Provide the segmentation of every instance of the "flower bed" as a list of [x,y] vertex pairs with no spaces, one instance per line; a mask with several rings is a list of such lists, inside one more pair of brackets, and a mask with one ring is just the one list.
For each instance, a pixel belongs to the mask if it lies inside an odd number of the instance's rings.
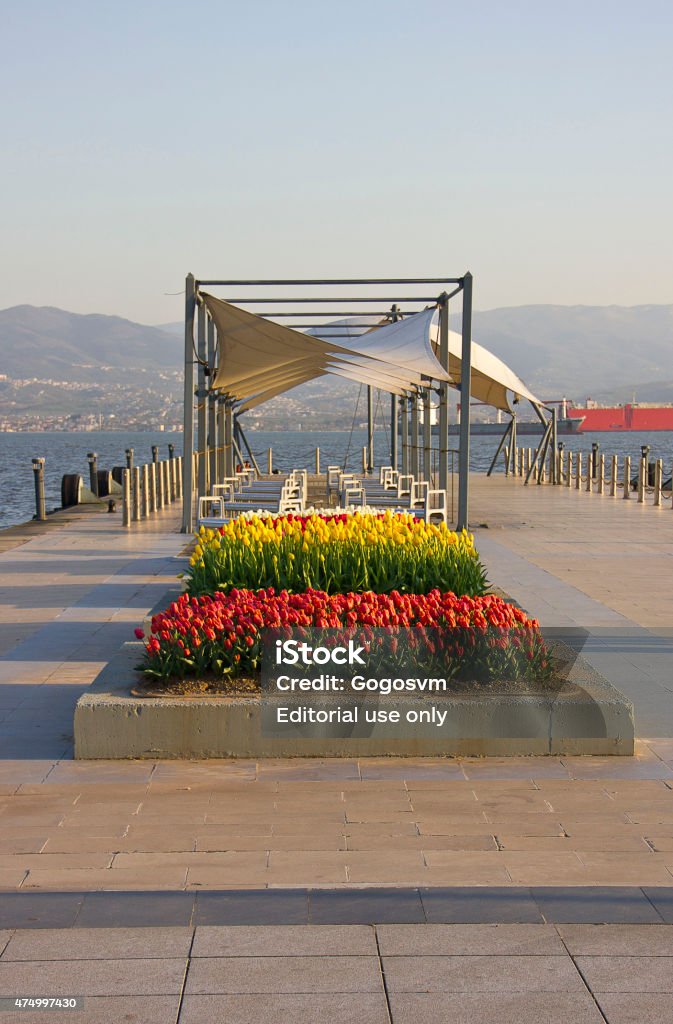
[[[162,679],[213,676],[218,678],[255,675],[259,668],[262,649],[262,630],[313,627],[329,630],[342,630],[357,627],[392,632],[404,630],[406,642],[411,636],[420,654],[427,661],[441,663],[443,676],[486,681],[493,679],[543,679],[550,674],[549,658],[536,621],[528,618],[523,611],[493,595],[472,598],[433,590],[424,595],[412,595],[393,590],[390,594],[352,593],[331,595],[311,588],[302,594],[278,593],[272,588],[253,591],[234,588],[227,594],[194,597],[184,594],[164,612],[152,618],[151,635],[145,645],[144,671],[148,676]],[[143,630],[135,631],[141,639]]]
[[427,594],[434,589],[472,596],[484,594],[487,589],[486,574],[475,549],[472,536],[465,531],[457,533],[440,524],[427,524],[409,514],[387,513],[292,516],[242,516],[218,530],[202,529],[186,576],[188,594],[197,596],[237,588],[255,589],[273,587],[279,591],[304,592],[312,588],[331,594],[358,592]]

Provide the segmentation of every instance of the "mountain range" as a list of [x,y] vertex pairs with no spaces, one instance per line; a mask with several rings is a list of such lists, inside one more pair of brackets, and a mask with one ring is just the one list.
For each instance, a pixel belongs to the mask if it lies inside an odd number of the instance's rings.
[[[673,401],[673,304],[626,307],[531,305],[474,312],[473,337],[509,364],[542,399],[557,399],[565,395],[581,403],[588,395],[601,401]],[[115,316],[76,314],[55,308],[21,305],[0,311],[0,419],[24,415],[27,408],[38,417],[58,403],[59,387],[79,386],[78,403],[86,413],[88,400],[99,410],[105,389],[121,393],[127,388],[136,393],[135,407],[143,390],[159,393],[174,403],[179,401],[183,355],[182,324],[144,325]],[[277,399],[260,409],[259,424],[291,426],[304,411],[311,425],[317,425],[330,395],[345,402],[343,425],[350,426],[357,389],[339,379],[328,377],[293,390],[290,404]],[[28,380],[39,380],[41,394],[27,389]]]

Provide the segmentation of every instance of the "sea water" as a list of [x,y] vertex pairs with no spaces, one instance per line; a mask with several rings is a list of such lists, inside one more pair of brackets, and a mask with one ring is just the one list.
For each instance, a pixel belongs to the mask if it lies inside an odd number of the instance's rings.
[[[29,520],[35,513],[33,457],[45,457],[45,485],[47,510],[60,507],[61,479],[64,474],[80,474],[87,485],[89,481],[87,452],[97,451],[99,470],[126,465],[125,450],[133,447],[135,464],[139,465],[152,459],[151,445],[158,445],[160,459],[168,458],[168,443],[174,444],[176,456],[182,454],[182,434],[161,432],[104,431],[100,432],[0,432],[0,528]],[[360,470],[362,462],[362,448],[367,442],[366,430],[340,431],[252,431],[248,429],[250,445],[265,472],[267,465],[267,449],[273,448],[273,466],[281,471],[296,468],[315,469],[315,448],[320,447],[322,470],[330,464],[338,464],[352,470]],[[673,432],[631,433],[601,433],[561,436],[566,450],[591,452],[592,442],[598,442],[600,451],[608,457],[614,454],[639,459],[643,443],[651,446],[650,459],[663,458],[665,480],[670,476],[673,459]],[[480,436],[471,438],[470,466],[473,471],[482,472],[488,469],[498,444],[498,436]],[[386,432],[380,431],[375,434],[375,460],[377,465],[389,463],[390,437]],[[538,436],[522,436],[518,439],[521,446],[534,448],[539,441]],[[458,448],[458,437],[450,437],[450,444],[454,451]],[[503,463],[500,459],[495,471],[503,472]],[[457,470],[457,454],[452,457]]]

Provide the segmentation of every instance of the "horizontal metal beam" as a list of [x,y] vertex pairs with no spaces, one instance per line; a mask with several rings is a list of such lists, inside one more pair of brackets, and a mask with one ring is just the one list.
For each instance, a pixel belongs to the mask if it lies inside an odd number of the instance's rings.
[[364,279],[287,279],[225,280],[203,279],[196,280],[196,285],[221,286],[272,286],[276,285],[289,286],[346,285],[429,284],[458,284],[462,286],[463,277],[440,277],[438,278],[404,278]]
[[[273,317],[286,319],[308,315],[315,316],[329,316],[333,315],[341,317],[355,317],[364,315],[362,310],[358,311],[334,311],[334,314],[314,311],[308,314],[296,313],[268,312],[261,312],[257,314],[260,318],[269,318]],[[288,325],[294,328],[300,327],[307,327],[330,326],[323,321],[314,321],[314,322],[303,324],[294,324]],[[404,311],[398,314],[400,318],[416,315],[423,310],[415,310],[413,311]],[[390,310],[386,311],[373,311],[366,315],[385,317],[390,315]],[[362,323],[360,324],[352,324],[348,326],[359,326],[371,328],[373,325],[370,323]]]
[[405,302],[409,303],[416,302],[428,302],[433,303],[437,301],[437,296],[376,296],[372,297],[350,296],[341,296],[319,297],[313,296],[311,297],[278,297],[274,298],[258,297],[228,297],[225,301],[232,303],[259,304],[288,304],[321,303],[333,305],[348,302],[367,304],[391,302],[396,303]]

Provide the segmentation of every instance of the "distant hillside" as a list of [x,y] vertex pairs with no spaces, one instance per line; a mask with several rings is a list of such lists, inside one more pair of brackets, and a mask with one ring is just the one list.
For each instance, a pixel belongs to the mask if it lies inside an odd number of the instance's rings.
[[156,370],[164,368],[176,371],[180,367],[182,346],[176,336],[155,327],[141,325],[115,316],[75,314],[51,307],[36,307],[24,305],[0,311],[0,371],[12,379],[24,379],[30,377],[63,381],[94,382],[100,379],[100,368],[105,367],[105,379],[121,383],[128,380],[128,373],[134,369]]
[[576,399],[607,394],[624,387],[630,398],[634,385],[640,398],[645,401],[650,385],[641,383],[673,379],[673,305],[651,305],[619,307],[533,305],[474,312],[473,321],[474,337],[511,366],[535,390],[539,390],[543,398],[558,398],[565,393]]
[[[184,329],[181,323],[145,326],[114,316],[76,314],[50,307],[17,306],[0,312],[0,370],[9,380],[0,382],[0,417],[27,430],[33,418],[57,417],[67,426],[68,412],[108,416],[119,424],[127,415],[134,424],[179,421]],[[673,402],[673,305],[622,307],[533,305],[474,312],[474,337],[511,366],[543,400],[566,396],[580,403],[588,396],[604,402],[635,400]],[[324,376],[250,412],[247,421],[281,430],[301,422],[306,427],[349,428],[353,420],[358,385]],[[358,422],[367,416],[362,401],[355,418]],[[26,378],[39,378],[45,385],[25,384]]]
[[[620,400],[630,400],[634,389],[641,400],[666,401],[671,398],[670,386],[660,382],[673,380],[673,304],[624,307],[537,305],[500,308],[486,311],[475,311],[473,315],[473,334],[475,339],[511,366],[541,397],[553,399],[566,394],[577,401],[588,397],[614,399],[620,394]],[[182,323],[161,325],[161,329],[176,336],[184,330]],[[459,329],[459,317],[455,317],[452,326]]]

